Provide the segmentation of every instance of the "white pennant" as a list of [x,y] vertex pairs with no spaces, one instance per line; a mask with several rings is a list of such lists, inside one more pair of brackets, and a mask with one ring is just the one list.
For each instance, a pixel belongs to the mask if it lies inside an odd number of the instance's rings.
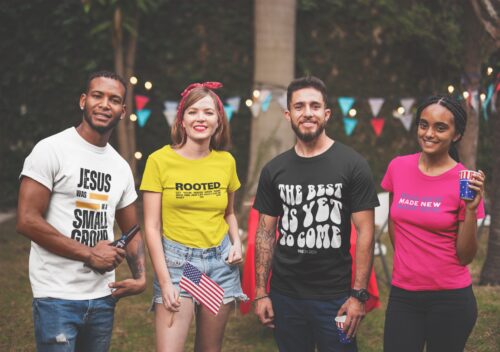
[[255,119],[256,118],[259,116],[260,112],[260,103],[256,101],[256,102],[253,103],[250,108],[252,113],[252,115]]
[[177,112],[174,110],[164,110],[163,113],[166,119],[169,126],[172,126],[176,118]]
[[410,131],[413,119],[413,114],[409,113],[410,114],[404,114],[400,119],[403,125],[407,131]]
[[405,114],[410,113],[412,107],[415,101],[415,99],[413,98],[404,98],[400,99],[401,104],[405,111]]
[[165,101],[164,104],[165,110],[170,112],[171,111],[176,111],[178,106],[178,102],[176,101]]
[[288,109],[287,104],[287,93],[285,90],[277,99],[277,101],[283,110],[286,111]]
[[234,112],[238,112],[239,110],[241,99],[241,97],[233,97],[226,99],[226,103],[230,106],[231,106]]
[[471,95],[471,103],[470,103],[472,108],[477,112],[479,111],[479,94],[478,90],[475,90],[470,93]]
[[372,116],[377,117],[385,100],[383,99],[385,98],[369,98],[368,101],[371,109],[372,115]]

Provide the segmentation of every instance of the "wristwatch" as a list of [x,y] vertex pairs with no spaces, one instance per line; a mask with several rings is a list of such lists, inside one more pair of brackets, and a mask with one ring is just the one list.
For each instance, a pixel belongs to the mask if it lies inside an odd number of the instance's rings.
[[365,302],[368,300],[370,296],[367,290],[365,289],[358,289],[360,290],[351,289],[351,293],[350,296],[355,298],[361,302]]

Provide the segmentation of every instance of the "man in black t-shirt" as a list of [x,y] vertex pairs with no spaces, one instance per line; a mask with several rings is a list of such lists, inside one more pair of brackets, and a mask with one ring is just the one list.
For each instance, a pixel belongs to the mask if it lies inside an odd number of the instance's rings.
[[[263,324],[274,328],[275,338],[280,351],[314,351],[316,346],[320,351],[358,351],[354,338],[358,327],[365,314],[364,304],[369,297],[366,290],[373,257],[374,207],[379,205],[372,174],[367,163],[359,154],[349,147],[328,137],[325,132],[325,126],[331,116],[331,110],[327,108],[326,86],[316,77],[306,77],[293,80],[286,91],[288,108],[285,115],[297,137],[297,142],[293,148],[270,161],[261,172],[254,208],[260,212],[255,248],[256,284],[255,312]],[[351,220],[357,230],[355,280],[351,290],[352,260],[350,253]],[[341,343],[336,330],[335,316],[346,315],[345,331],[353,342],[346,344]],[[266,287],[272,264],[271,292],[267,296]],[[279,236],[276,241],[275,232],[278,224]]]

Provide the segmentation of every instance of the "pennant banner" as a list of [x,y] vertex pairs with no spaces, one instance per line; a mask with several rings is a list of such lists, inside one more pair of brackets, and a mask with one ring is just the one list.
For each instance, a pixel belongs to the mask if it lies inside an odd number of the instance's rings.
[[286,111],[288,109],[287,104],[287,93],[285,90],[277,99],[277,101],[283,110]]
[[343,116],[347,116],[349,111],[351,108],[355,100],[354,98],[350,97],[339,97],[338,100]]
[[371,109],[372,115],[373,117],[377,117],[385,100],[383,99],[385,98],[369,98],[368,101],[369,104]]
[[176,113],[177,114],[175,110],[174,111],[170,110],[171,111],[165,110],[164,109],[163,113],[166,119],[169,126],[172,126],[175,121],[176,117]]
[[241,99],[240,97],[231,97],[227,99],[226,100],[226,104],[230,106],[231,106],[232,110],[237,113],[239,110]]
[[415,99],[413,98],[404,98],[400,99],[401,104],[405,111],[404,114],[409,114],[413,105],[415,101]]
[[372,118],[370,122],[371,122],[372,127],[377,137],[378,137],[381,135],[385,122],[384,118],[380,118],[376,117],[378,118]]
[[138,124],[141,128],[144,127],[151,114],[151,110],[147,109],[143,109],[143,110],[136,111],[136,112],[138,119]]
[[262,101],[261,105],[261,109],[264,113],[265,112],[268,110],[272,97],[272,93],[270,91],[266,98]]
[[353,132],[358,122],[358,120],[354,118],[345,117],[343,118],[344,128],[346,135],[350,136]]
[[253,117],[256,118],[259,116],[260,112],[260,103],[256,101],[250,106],[250,108]]
[[403,125],[407,131],[410,131],[412,124],[413,118],[413,114],[409,113],[411,114],[404,114],[400,119]]
[[164,102],[164,104],[165,110],[170,112],[173,111],[177,112],[178,102],[176,101],[170,101],[168,100]]
[[230,122],[232,118],[233,114],[234,111],[232,106],[228,105],[224,105],[224,109],[228,122]]
[[488,115],[487,108],[488,110],[488,105],[491,101],[494,93],[494,85],[492,84],[490,84],[487,89],[486,97],[482,104],[483,115],[483,119],[488,120]]
[[469,96],[471,108],[472,107],[477,113],[479,109],[479,94],[478,90],[473,90],[475,91],[470,92]]
[[140,111],[141,110],[142,110],[149,101],[149,99],[147,96],[139,95],[135,95],[135,102],[136,110]]

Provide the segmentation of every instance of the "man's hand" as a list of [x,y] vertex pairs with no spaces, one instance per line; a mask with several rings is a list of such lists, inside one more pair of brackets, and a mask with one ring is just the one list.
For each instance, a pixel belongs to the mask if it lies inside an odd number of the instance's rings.
[[90,256],[87,263],[88,266],[100,272],[107,271],[111,271],[115,269],[124,259],[126,253],[124,249],[119,248],[112,246],[110,246],[110,242],[106,240],[102,240],[97,243],[95,247],[91,248],[90,252]]
[[255,307],[254,311],[257,316],[262,324],[270,328],[275,328],[274,321],[274,313],[271,298],[267,297],[260,299],[255,302]]
[[112,296],[118,299],[124,297],[132,295],[140,294],[145,290],[146,286],[146,281],[143,277],[139,279],[128,279],[121,281],[116,282],[112,282],[108,285],[112,290]]
[[365,304],[361,302],[357,299],[353,297],[349,297],[339,310],[337,316],[341,316],[347,313],[346,321],[344,325],[346,334],[347,334],[348,338],[354,338],[356,335],[359,326],[366,313],[365,312]]

